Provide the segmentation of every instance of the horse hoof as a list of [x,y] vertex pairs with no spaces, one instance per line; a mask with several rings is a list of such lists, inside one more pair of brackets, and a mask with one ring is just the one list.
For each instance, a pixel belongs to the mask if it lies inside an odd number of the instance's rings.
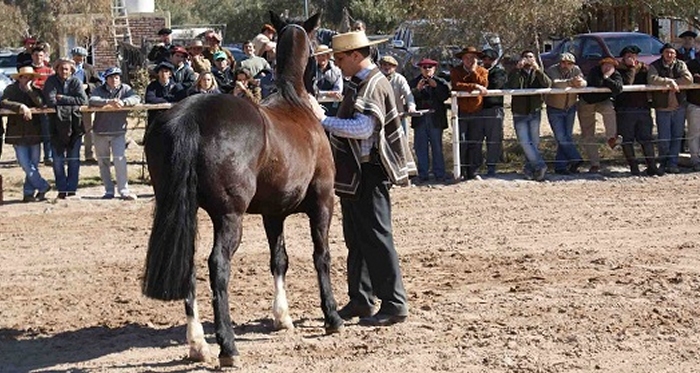
[[344,322],[342,318],[341,318],[336,314],[337,315],[333,318],[332,322],[327,322],[324,326],[326,334],[335,334],[341,332],[344,326]]
[[192,347],[190,348],[188,360],[195,362],[209,362],[212,357],[209,350],[208,346],[204,345],[206,346],[200,347]]
[[278,331],[283,330],[292,330],[294,329],[294,325],[292,321],[291,317],[287,316],[281,320],[275,320],[273,324],[274,329]]
[[238,356],[220,356],[219,359],[219,363],[221,368],[230,367],[240,367],[240,357]]

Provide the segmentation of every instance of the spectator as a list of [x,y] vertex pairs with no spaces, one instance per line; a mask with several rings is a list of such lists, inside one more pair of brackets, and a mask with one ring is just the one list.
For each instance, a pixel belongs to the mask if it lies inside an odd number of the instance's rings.
[[[554,165],[555,173],[565,175],[578,173],[579,168],[583,162],[582,158],[573,140],[573,130],[577,108],[577,94],[572,93],[554,94],[545,95],[545,100],[548,120],[557,144],[557,148]],[[552,80],[552,88],[579,88],[586,87],[587,83],[580,69],[575,63],[575,56],[569,52],[561,54],[559,64],[553,65],[546,69],[546,75]]]
[[268,61],[261,57],[255,55],[255,48],[252,41],[247,41],[242,44],[243,51],[247,57],[245,60],[241,61],[241,66],[249,69],[253,77],[257,77],[260,72],[265,70],[272,71],[272,69]]
[[[547,167],[539,151],[541,111],[543,100],[541,93],[532,95],[512,96],[512,103],[513,121],[517,138],[524,152],[526,160],[524,171],[527,179],[533,179],[537,181],[544,181]],[[530,50],[526,50],[521,53],[521,59],[516,65],[515,69],[509,76],[506,86],[513,89],[546,88],[551,87],[551,79],[539,68],[534,52]]]
[[[700,171],[700,90],[696,89],[691,89],[686,91],[688,104],[686,116],[688,125],[687,132],[687,142],[691,159],[692,168],[695,172]],[[696,58],[687,62],[687,67],[693,78],[693,83],[700,83],[700,59]]]
[[[171,63],[164,61],[157,65],[155,69],[157,79],[151,82],[146,88],[145,103],[150,104],[173,103],[179,101],[186,96],[187,92],[175,83],[172,78],[174,68]],[[151,125],[160,112],[159,110],[148,110],[147,126]]]
[[[46,79],[54,73],[53,69],[46,63],[46,53],[43,47],[39,46],[35,46],[32,50],[32,61],[31,65],[36,73],[40,75],[33,80],[33,85],[40,89],[43,89]],[[42,144],[44,157],[43,157],[44,165],[51,166],[53,161],[49,121],[49,117],[42,113],[39,117],[41,122]]]
[[247,99],[256,104],[258,104],[261,100],[261,89],[257,81],[253,79],[248,69],[244,68],[240,68],[235,71],[236,80],[234,90],[233,88],[232,94],[238,97]]
[[172,31],[170,28],[163,28],[158,31],[158,34],[160,41],[153,46],[147,57],[152,63],[158,64],[161,62],[169,60],[171,55],[170,50],[173,46],[171,37]]
[[616,96],[622,91],[622,76],[615,70],[619,63],[616,59],[609,57],[600,60],[597,66],[593,67],[586,78],[588,87],[604,87],[610,89],[611,93],[588,93],[580,95],[581,100],[578,105],[578,117],[581,128],[582,141],[591,165],[588,173],[599,173],[601,165],[597,142],[595,140],[596,118],[596,112],[602,114],[608,146],[613,149],[618,145],[616,115],[612,100]]
[[[350,32],[333,37],[333,52],[336,63],[344,75],[353,78],[345,87],[343,99],[337,117],[327,117],[319,104],[312,100],[314,111],[327,131],[331,134],[336,168],[336,192],[340,197],[345,241],[348,248],[348,290],[351,301],[339,311],[339,315],[346,320],[360,316],[360,325],[377,326],[386,326],[405,321],[408,314],[408,303],[391,228],[391,204],[389,190],[390,183],[407,183],[412,161],[396,110],[391,86],[370,59],[370,46],[383,41],[370,42],[363,32]],[[375,297],[381,300],[379,311],[375,314]]]
[[395,58],[389,55],[386,55],[380,59],[379,66],[381,71],[387,78],[391,84],[394,92],[396,105],[401,119],[401,124],[405,134],[407,134],[406,117],[405,119],[406,113],[414,113],[416,110],[416,105],[414,96],[406,78],[401,74],[397,72],[398,62]]
[[686,97],[685,92],[680,90],[679,86],[693,83],[693,78],[684,62],[676,58],[676,51],[671,44],[665,44],[661,49],[662,57],[651,63],[649,67],[648,80],[650,84],[670,87],[669,91],[652,91],[652,105],[655,109],[658,138],[658,150],[660,161],[659,173],[679,173],[678,161],[685,124],[685,113]]
[[33,85],[32,80],[40,76],[29,66],[24,66],[19,68],[17,73],[10,76],[15,82],[4,89],[0,103],[0,107],[18,112],[18,115],[7,115],[7,135],[6,142],[13,145],[17,160],[25,174],[23,189],[23,202],[44,201],[46,193],[50,190],[50,185],[41,175],[38,167],[41,153],[41,123],[40,116],[32,114],[30,108],[43,107],[43,98],[41,90]]
[[255,55],[262,57],[268,61],[272,65],[274,65],[275,58],[276,44],[274,40],[276,34],[276,30],[273,26],[269,24],[265,24],[262,28],[260,33],[252,40],[252,42],[255,48]]
[[30,36],[23,39],[24,50],[18,54],[17,59],[17,68],[30,65],[33,63],[32,56],[32,52],[34,47],[36,43],[36,38]]
[[[85,62],[88,53],[87,49],[80,47],[76,47],[70,50],[72,58],[76,66],[76,70],[74,74],[82,83],[83,88],[89,97],[93,89],[103,83],[92,65]],[[94,113],[83,113],[83,124],[85,129],[84,142],[84,157],[86,162],[96,164],[96,161],[93,155],[93,143],[92,126]]]
[[201,40],[195,38],[191,43],[188,50],[190,57],[191,67],[193,71],[197,74],[201,74],[205,72],[211,71],[212,66],[212,62],[203,55],[204,46]]
[[84,131],[80,106],[88,105],[88,99],[81,81],[73,75],[75,71],[75,63],[69,59],[58,59],[54,65],[56,73],[47,79],[43,91],[47,106],[56,109],[56,113],[49,115],[52,148],[54,157],[53,168],[56,186],[58,190],[58,198],[63,200],[67,197],[76,196],[79,178],[80,162],[80,150]]
[[444,129],[448,127],[446,108],[444,103],[450,96],[449,84],[443,79],[435,75],[438,62],[430,59],[424,58],[417,64],[422,72],[409,83],[416,102],[416,109],[427,110],[423,115],[412,117],[411,121],[414,132],[414,148],[416,155],[419,182],[425,182],[429,180],[430,161],[432,158],[432,171],[437,182],[445,182],[445,166],[442,139]]
[[[217,84],[221,92],[226,93],[230,93],[235,86],[236,77],[232,66],[230,65],[225,53],[221,52],[214,53],[214,67],[212,68],[212,72],[217,82]],[[234,61],[234,67],[235,65],[235,59]]]
[[218,94],[222,92],[219,89],[215,78],[212,72],[206,71],[199,75],[193,87],[189,90],[188,95],[203,94]]
[[343,78],[341,70],[333,62],[329,53],[330,49],[328,46],[322,44],[317,46],[315,50],[317,66],[316,79],[316,87],[319,92],[323,92],[329,98],[337,100],[333,102],[325,102],[320,104],[327,110],[325,114],[333,116],[336,114],[342,98],[343,84]]
[[682,39],[682,43],[681,47],[677,51],[679,59],[687,63],[697,58],[700,58],[698,51],[695,44],[696,38],[698,35],[696,32],[689,30],[680,34],[678,37]]
[[196,79],[194,71],[185,63],[189,55],[185,48],[179,46],[171,48],[171,62],[174,67],[174,70],[172,76],[172,80],[176,83],[178,90],[187,91],[193,86]]
[[[126,149],[127,111],[105,111],[95,113],[94,130],[95,149],[99,162],[100,176],[105,188],[103,199],[112,199],[115,195],[115,189],[110,170],[110,154],[114,165],[117,184],[117,190],[123,200],[137,200],[137,195],[130,192],[128,185],[127,161],[125,153]],[[104,72],[105,84],[96,88],[89,100],[90,106],[119,108],[137,105],[140,101],[140,97],[130,86],[121,82],[122,71],[117,67],[111,67]]]
[[366,25],[364,21],[358,19],[354,21],[351,27],[351,31],[358,32],[356,31],[361,31],[366,32]]
[[[653,125],[648,92],[623,92],[614,98],[618,132],[622,137],[622,151],[629,165],[631,175],[639,175],[640,171],[635,157],[634,144],[635,139],[640,145],[647,165],[646,174],[650,176],[658,175],[658,170],[656,164],[652,133]],[[648,66],[636,59],[641,49],[634,44],[623,48],[620,53],[621,62],[617,69],[621,76],[624,85],[647,85]]]
[[[483,162],[482,149],[482,145],[484,138],[486,141],[486,154],[487,176],[496,176],[496,167],[501,157],[503,137],[503,120],[504,116],[503,101],[503,96],[487,96],[483,98],[483,108],[481,112],[482,120],[472,122],[474,129],[476,148],[473,154],[474,158],[473,163],[477,170]],[[483,67],[488,70],[488,89],[503,89],[507,81],[507,72],[496,62],[499,58],[498,52],[492,49],[486,49],[482,51],[482,59]]]
[[[487,93],[488,79],[488,70],[478,65],[477,60],[482,54],[474,47],[469,46],[454,55],[462,60],[462,64],[451,69],[451,82],[452,90],[468,92],[479,91],[479,95],[471,97],[458,97],[458,103],[460,159],[462,177],[467,180],[476,178],[477,170],[480,165],[475,164],[476,160],[481,158],[481,149],[476,142],[478,135],[478,122],[482,120],[481,113],[483,106],[483,95]],[[479,157],[475,156],[478,151]]]
[[207,47],[203,53],[206,58],[210,60],[211,63],[214,64],[214,55],[218,52],[222,52],[226,55],[229,65],[234,66],[235,64],[235,58],[228,49],[222,47],[221,44],[222,38],[216,31],[210,30],[205,33],[205,40],[207,44]]

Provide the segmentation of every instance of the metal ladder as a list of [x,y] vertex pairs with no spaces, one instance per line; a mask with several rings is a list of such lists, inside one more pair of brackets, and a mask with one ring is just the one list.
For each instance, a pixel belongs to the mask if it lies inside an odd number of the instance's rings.
[[120,41],[133,44],[126,7],[123,0],[113,0],[111,9],[112,21],[112,34],[115,48],[118,48],[118,42]]

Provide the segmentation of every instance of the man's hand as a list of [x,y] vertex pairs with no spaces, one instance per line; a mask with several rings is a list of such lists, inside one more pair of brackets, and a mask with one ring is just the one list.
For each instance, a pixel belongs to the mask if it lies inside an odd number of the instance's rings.
[[487,87],[486,87],[482,85],[476,84],[476,88],[479,92],[480,95],[485,95],[488,91]]
[[23,105],[20,106],[19,110],[20,112],[23,116],[24,120],[28,121],[32,119],[32,113],[30,108],[23,104]]

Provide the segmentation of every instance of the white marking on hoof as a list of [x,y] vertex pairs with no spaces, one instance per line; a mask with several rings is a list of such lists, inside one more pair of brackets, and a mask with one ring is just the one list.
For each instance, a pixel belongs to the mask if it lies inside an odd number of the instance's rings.
[[189,358],[190,360],[200,362],[206,362],[210,360],[211,354],[209,347],[204,337],[203,327],[199,320],[198,313],[198,307],[195,300],[193,307],[194,316],[187,318],[187,340],[190,347]]
[[277,275],[274,278],[274,292],[275,292],[272,310],[274,318],[273,322],[273,326],[276,330],[280,330],[284,329],[289,330],[293,330],[294,326],[288,310],[288,304],[286,296],[284,277]]

